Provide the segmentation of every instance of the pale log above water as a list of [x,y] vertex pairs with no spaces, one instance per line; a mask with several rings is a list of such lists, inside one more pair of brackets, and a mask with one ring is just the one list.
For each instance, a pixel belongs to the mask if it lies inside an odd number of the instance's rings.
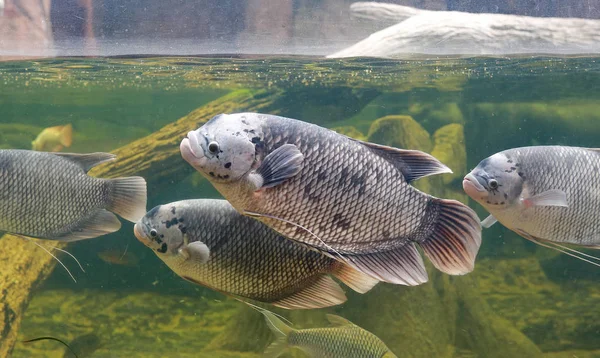
[[600,20],[592,20],[573,18],[540,18],[524,16],[497,14],[480,14],[452,11],[427,11],[399,5],[365,2],[351,4],[351,12],[355,17],[380,22],[387,26],[394,20],[396,24],[374,33],[365,39],[347,48],[328,56],[330,58],[355,57],[361,56],[372,57],[401,57],[411,54],[452,55],[496,55],[544,53],[549,54],[579,54],[600,53]]

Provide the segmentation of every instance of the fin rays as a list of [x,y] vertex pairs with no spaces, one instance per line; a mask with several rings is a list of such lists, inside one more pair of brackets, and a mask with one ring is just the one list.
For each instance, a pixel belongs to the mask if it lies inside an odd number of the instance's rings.
[[[522,230],[517,230],[518,233],[525,238],[539,245],[562,253],[593,265],[600,267],[600,258],[592,255],[587,254],[582,252],[557,243],[537,238],[533,236]],[[584,257],[586,257],[599,262],[595,262],[587,259]]]

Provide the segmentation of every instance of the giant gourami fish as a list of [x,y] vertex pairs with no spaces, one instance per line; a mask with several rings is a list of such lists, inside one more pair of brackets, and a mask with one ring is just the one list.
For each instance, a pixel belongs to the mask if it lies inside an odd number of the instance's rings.
[[357,291],[363,293],[371,289],[378,281],[357,271],[351,267],[282,237],[276,232],[258,221],[240,214],[225,200],[200,199],[179,201],[154,207],[133,229],[138,240],[153,250],[160,259],[177,274],[187,280],[210,288],[225,294],[272,304],[279,307],[291,309],[328,307],[346,302],[346,297],[341,288],[328,274],[335,276]]
[[565,146],[533,146],[510,149],[497,153],[481,161],[463,180],[463,187],[466,193],[485,208],[491,214],[481,223],[485,227],[489,227],[497,221],[523,237],[544,246],[552,248],[591,263],[586,257],[592,260],[596,258],[561,245],[570,244],[591,248],[600,248],[600,231],[598,227],[600,218],[600,150]]
[[140,177],[133,177],[110,179],[95,178],[87,175],[87,171],[96,165],[115,159],[114,155],[106,153],[76,154],[68,153],[52,153],[21,150],[0,150],[0,231],[39,238],[66,241],[72,241],[95,237],[117,231],[122,225],[113,212],[132,222],[139,220],[146,211],[146,181]]
[[264,315],[266,323],[277,338],[265,351],[265,357],[274,358],[279,356],[289,348],[299,348],[311,357],[328,358],[356,357],[361,358],[393,358],[397,356],[379,338],[370,332],[337,315],[328,314],[327,318],[332,326],[323,328],[294,329],[287,325],[273,313],[265,310],[258,309]]
[[461,275],[472,271],[481,240],[481,228],[476,214],[464,204],[454,200],[439,199],[421,192],[410,185],[412,181],[429,175],[452,172],[431,155],[415,150],[406,150],[355,140],[319,126],[288,118],[256,113],[218,114],[197,130],[189,132],[180,147],[183,158],[209,180],[220,193],[242,214],[256,218],[274,229],[287,238],[324,253],[382,281],[408,285],[417,285],[429,280],[417,244],[436,267],[447,274]]

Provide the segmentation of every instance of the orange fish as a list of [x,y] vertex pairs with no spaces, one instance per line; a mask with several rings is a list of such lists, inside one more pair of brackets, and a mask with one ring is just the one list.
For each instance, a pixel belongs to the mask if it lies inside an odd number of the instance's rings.
[[60,126],[50,127],[43,130],[32,143],[32,149],[38,151],[59,152],[65,147],[70,147],[72,143],[72,124],[66,124],[68,125]]

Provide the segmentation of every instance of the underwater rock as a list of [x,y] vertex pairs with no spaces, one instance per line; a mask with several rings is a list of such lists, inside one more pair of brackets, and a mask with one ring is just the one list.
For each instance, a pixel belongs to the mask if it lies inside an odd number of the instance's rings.
[[432,133],[437,129],[448,124],[455,123],[463,125],[465,124],[465,120],[461,110],[457,102],[434,103],[418,102],[416,103],[412,103],[408,108],[408,113],[426,129]]
[[[347,48],[326,57],[329,58],[356,57],[364,56],[371,57],[399,57],[414,54],[490,55],[536,53],[570,54],[579,53],[600,53],[600,20],[592,20],[572,18],[540,18],[525,16],[483,13],[472,13],[453,11],[435,11],[408,9],[404,6],[387,4],[383,21],[389,22],[391,17],[397,16],[399,23],[372,34],[365,39]],[[371,3],[372,11],[367,11],[368,3],[362,3],[359,9],[364,14],[368,13],[370,17],[375,18],[384,12],[379,4]],[[406,18],[410,13],[416,14]]]
[[430,154],[435,157],[451,169],[454,173],[439,176],[445,185],[449,184],[453,181],[462,179],[466,173],[466,167],[467,155],[465,146],[464,129],[461,124],[449,124],[437,130],[434,134],[434,147]]
[[355,139],[364,141],[367,139],[365,135],[353,126],[343,126],[339,127],[335,127],[330,129],[338,133]]
[[416,149],[427,152],[431,151],[432,145],[429,133],[417,122],[411,116],[401,115],[389,115],[376,120],[372,124],[369,131],[368,138],[369,142],[377,143],[404,149]]
[[[251,111],[258,111],[271,104],[275,95],[268,92],[254,92],[246,90],[239,90],[224,96],[201,107],[175,122],[148,136],[133,142],[112,152],[118,160],[93,168],[89,175],[110,178],[123,176],[140,175],[147,179],[149,192],[158,186],[168,187],[177,178],[183,178],[194,170],[180,157],[179,142],[190,130],[196,129],[199,125],[217,114],[242,110]],[[56,264],[52,257],[42,250],[20,238],[8,234],[1,239],[5,247],[0,253],[0,326],[0,357],[8,356],[13,349],[23,313],[27,306],[31,296],[31,291],[46,279]],[[47,241],[42,244],[47,247],[53,246],[64,248],[67,244]]]

